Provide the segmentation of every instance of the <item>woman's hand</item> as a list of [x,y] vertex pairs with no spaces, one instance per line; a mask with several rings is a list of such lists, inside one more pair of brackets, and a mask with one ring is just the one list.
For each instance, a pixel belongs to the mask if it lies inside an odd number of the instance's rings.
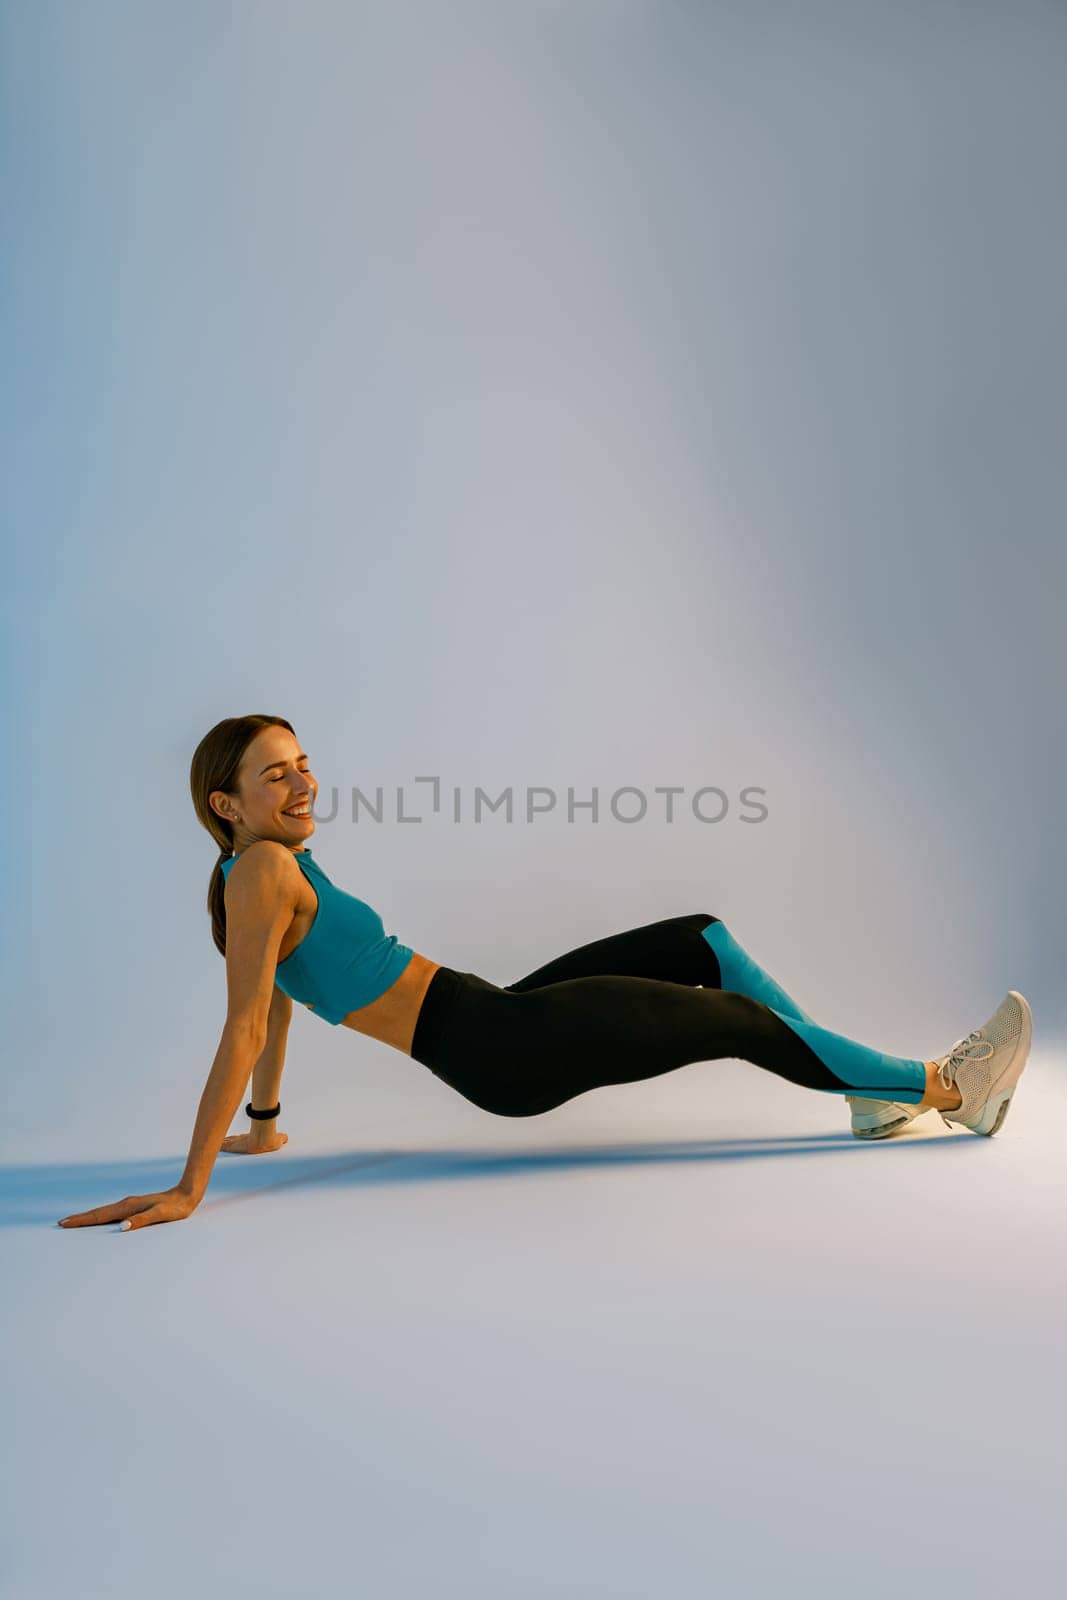
[[120,1201],[61,1219],[58,1225],[66,1227],[100,1225],[111,1222],[120,1222],[122,1229],[129,1230],[164,1222],[183,1220],[193,1213],[198,1203],[188,1192],[176,1187],[169,1190],[149,1195],[127,1197]]
[[269,1126],[258,1124],[246,1133],[233,1135],[224,1138],[221,1145],[221,1151],[237,1154],[254,1154],[271,1152],[279,1149],[287,1142],[288,1134]]

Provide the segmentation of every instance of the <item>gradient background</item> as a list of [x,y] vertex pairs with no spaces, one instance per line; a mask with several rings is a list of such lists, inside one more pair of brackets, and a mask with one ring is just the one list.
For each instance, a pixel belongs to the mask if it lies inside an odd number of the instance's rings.
[[[1051,1524],[1062,1457],[1064,994],[1065,208],[1067,13],[1056,3],[380,3],[2,4],[5,817],[4,1270],[13,1295],[1,1578],[14,1596],[204,1592],[533,1595],[761,1593],[893,1594],[906,1582],[1057,1593],[1065,1574]],[[60,1234],[57,1216],[175,1182],[224,1015],[224,976],[203,905],[214,849],[191,813],[188,759],[212,723],[251,710],[289,718],[328,797],[401,785],[421,825],[323,820],[310,843],[323,867],[425,955],[505,984],[573,945],[662,916],[710,911],[825,1025],[902,1055],[938,1055],[1019,987],[1035,1008],[1035,1055],[1002,1138],[950,1135],[935,1118],[878,1151],[850,1139],[846,1105],[738,1063],[697,1064],[666,1080],[603,1090],[528,1124],[486,1118],[402,1055],[297,1011],[283,1096],[290,1146],[265,1162],[224,1160],[191,1227]],[[420,774],[464,791],[554,786],[561,807],[533,824],[431,816]],[[685,786],[677,821],[615,822],[606,807],[616,787]],[[705,784],[732,797],[721,824],[695,821],[687,799]],[[601,794],[601,821],[562,816],[566,788]],[[739,821],[743,787],[765,788],[766,822]]]

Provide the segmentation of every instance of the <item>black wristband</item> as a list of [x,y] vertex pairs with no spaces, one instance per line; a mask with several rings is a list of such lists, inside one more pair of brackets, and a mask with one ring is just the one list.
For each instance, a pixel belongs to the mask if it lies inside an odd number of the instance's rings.
[[280,1113],[280,1101],[274,1108],[267,1110],[257,1110],[253,1108],[251,1102],[246,1104],[245,1111],[250,1118],[257,1120],[268,1120],[277,1117]]

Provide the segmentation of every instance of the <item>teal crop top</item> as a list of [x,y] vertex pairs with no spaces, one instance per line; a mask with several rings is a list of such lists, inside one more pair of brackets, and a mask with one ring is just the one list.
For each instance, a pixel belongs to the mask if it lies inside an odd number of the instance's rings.
[[[413,949],[398,943],[396,935],[385,936],[382,920],[371,906],[335,886],[306,847],[292,854],[317,895],[318,907],[311,928],[294,950],[276,966],[275,984],[286,994],[335,1026],[350,1012],[373,1002],[397,980],[413,958]],[[225,878],[239,856],[222,860],[221,869]]]

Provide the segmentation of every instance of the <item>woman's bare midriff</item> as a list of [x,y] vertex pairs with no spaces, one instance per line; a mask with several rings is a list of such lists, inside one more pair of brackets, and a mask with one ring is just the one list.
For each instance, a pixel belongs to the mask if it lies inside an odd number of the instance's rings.
[[343,1020],[343,1025],[382,1041],[409,1055],[422,1002],[430,983],[440,964],[414,951],[411,961],[394,984],[370,1004],[349,1013]]

